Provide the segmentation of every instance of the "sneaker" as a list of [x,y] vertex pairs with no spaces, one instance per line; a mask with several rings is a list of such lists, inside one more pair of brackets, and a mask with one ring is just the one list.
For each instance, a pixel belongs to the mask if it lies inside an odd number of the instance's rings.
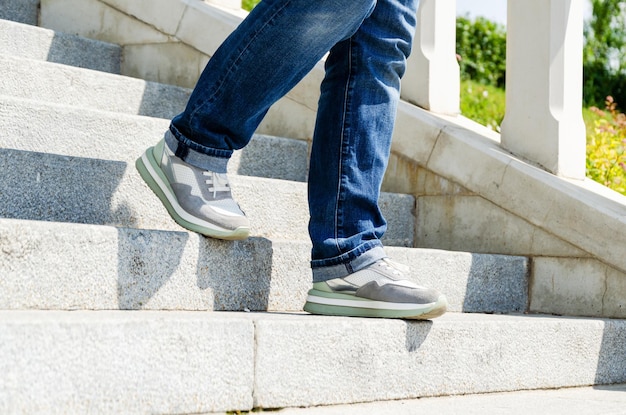
[[136,166],[141,176],[162,202],[174,220],[183,227],[207,236],[230,240],[246,239],[250,232],[249,221],[238,205],[233,199],[226,174],[217,173],[203,170],[186,163],[176,156],[162,139],[157,145],[148,149],[136,162]]
[[405,275],[407,268],[384,258],[364,268],[345,277],[313,284],[313,289],[309,290],[304,310],[313,314],[344,316],[416,319],[430,319],[440,316],[446,311],[447,303],[446,297],[435,290],[420,286],[409,280]]

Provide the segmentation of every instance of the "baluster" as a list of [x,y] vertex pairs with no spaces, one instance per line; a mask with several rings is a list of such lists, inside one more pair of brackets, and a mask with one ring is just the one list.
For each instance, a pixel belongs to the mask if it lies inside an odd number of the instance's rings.
[[460,82],[459,67],[456,57],[456,0],[421,0],[417,17],[417,30],[413,44],[412,53],[408,60],[407,72],[402,80],[402,98],[421,107],[437,113],[450,114],[458,114],[460,106]]
[[585,178],[585,127],[582,116],[582,58],[583,36],[583,0],[508,0],[506,99],[506,113],[502,127],[502,147],[560,176],[578,179]]

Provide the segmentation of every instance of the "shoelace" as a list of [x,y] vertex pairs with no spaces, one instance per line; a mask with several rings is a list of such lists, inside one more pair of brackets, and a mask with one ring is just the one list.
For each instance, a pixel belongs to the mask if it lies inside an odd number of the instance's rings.
[[393,272],[393,275],[398,275],[403,276],[409,272],[409,267],[405,265],[397,263],[388,258],[384,258],[378,262],[378,267],[384,267],[389,270]]
[[209,191],[213,192],[213,197],[215,198],[218,192],[223,192],[230,191],[228,180],[226,174],[206,171],[202,175],[209,177],[205,182],[209,187]]

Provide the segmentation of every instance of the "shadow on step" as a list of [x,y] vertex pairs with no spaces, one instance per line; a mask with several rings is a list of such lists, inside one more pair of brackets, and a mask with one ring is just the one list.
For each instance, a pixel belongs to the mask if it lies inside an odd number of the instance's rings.
[[212,310],[267,310],[272,272],[272,242],[263,238],[251,238],[245,241],[224,241],[207,238],[194,233],[151,231],[119,228],[118,233],[118,300],[120,309]]
[[504,255],[482,254],[471,254],[471,264],[467,274],[466,288],[463,299],[462,312],[521,313],[528,311],[528,298],[529,260],[525,257]]
[[[62,64],[88,69],[117,74],[120,74],[122,50],[120,46],[112,44],[60,32],[55,32],[50,43],[46,60],[50,62]],[[67,52],[71,50],[71,54]]]
[[626,383],[626,320],[620,319],[608,319],[603,321],[603,335],[598,357],[598,361],[595,380],[596,385],[620,383]]
[[129,168],[126,162],[73,157],[8,149],[0,149],[0,166],[2,166],[3,179],[0,183],[0,217],[21,219],[108,225],[132,227],[139,225],[137,216],[125,201],[119,200],[122,193],[119,188]]

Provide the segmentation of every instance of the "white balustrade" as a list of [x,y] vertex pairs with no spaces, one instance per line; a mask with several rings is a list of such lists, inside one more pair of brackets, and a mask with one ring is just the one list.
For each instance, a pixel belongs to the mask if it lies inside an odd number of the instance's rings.
[[[577,179],[585,179],[585,128],[582,116],[582,57],[583,35],[583,0],[508,0],[507,43],[506,112],[501,131],[501,145],[505,149],[556,175]],[[456,57],[456,0],[421,0],[417,15],[418,23],[412,51],[402,83],[402,98],[432,112],[443,114],[458,114],[460,106],[460,84],[459,67]],[[210,3],[236,1],[232,0],[204,0]]]
[[583,0],[508,0],[506,99],[506,113],[502,127],[501,143],[504,148],[560,176],[582,180],[585,176],[585,127],[582,115],[582,57],[583,35]]
[[[508,0],[506,99],[506,114],[502,125],[501,144],[503,148],[557,175],[577,179],[585,178],[585,128],[582,116],[582,57],[583,35],[583,0]],[[404,99],[433,112],[447,114],[459,112],[459,70],[455,52],[456,0],[422,0],[418,13],[418,27],[407,72],[403,80],[402,95]]]
[[402,80],[402,98],[421,107],[437,113],[448,114],[458,114],[460,106],[460,78],[459,67],[456,57],[456,0],[421,0],[417,16],[418,22],[411,55],[408,60],[407,72]]

